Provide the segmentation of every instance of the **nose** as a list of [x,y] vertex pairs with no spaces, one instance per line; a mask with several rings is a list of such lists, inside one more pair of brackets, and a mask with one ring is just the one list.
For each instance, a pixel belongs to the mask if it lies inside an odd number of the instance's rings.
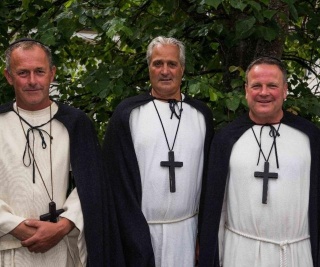
[[36,84],[36,75],[32,72],[30,72],[29,79],[29,84],[32,85]]
[[268,95],[269,93],[269,91],[266,85],[263,85],[260,92],[261,95]]
[[167,64],[163,64],[161,71],[162,74],[167,74],[168,72],[168,65]]

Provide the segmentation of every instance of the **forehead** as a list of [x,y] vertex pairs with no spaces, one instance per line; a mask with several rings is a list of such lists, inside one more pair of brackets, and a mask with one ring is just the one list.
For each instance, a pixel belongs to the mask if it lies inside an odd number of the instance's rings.
[[160,60],[166,60],[179,61],[179,48],[177,45],[169,44],[163,44],[165,45],[160,44],[162,45],[157,45],[153,48],[151,56],[151,61]]
[[253,81],[268,81],[268,80],[272,81],[276,80],[283,79],[283,74],[279,67],[277,65],[265,64],[260,64],[252,67],[250,71],[248,73],[248,82]]
[[41,48],[37,46],[34,46],[26,48],[20,47],[18,47],[12,51],[11,56],[10,62],[12,67],[26,68],[31,67],[40,67],[49,66],[49,60],[44,50]]

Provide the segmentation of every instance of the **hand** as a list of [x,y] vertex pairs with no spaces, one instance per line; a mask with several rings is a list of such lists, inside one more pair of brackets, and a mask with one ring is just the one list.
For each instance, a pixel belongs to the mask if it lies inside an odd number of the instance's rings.
[[50,249],[59,243],[63,238],[66,235],[74,228],[74,223],[65,218],[63,218],[56,223],[46,222],[35,220],[26,220],[25,222],[26,226],[32,227],[32,228],[36,229],[36,233],[29,238],[20,243],[25,247],[27,247],[30,252],[41,253],[47,252]]
[[25,224],[25,221],[23,221],[15,228],[8,234],[10,234],[21,241],[23,241],[30,238],[31,237],[36,233],[36,229]]

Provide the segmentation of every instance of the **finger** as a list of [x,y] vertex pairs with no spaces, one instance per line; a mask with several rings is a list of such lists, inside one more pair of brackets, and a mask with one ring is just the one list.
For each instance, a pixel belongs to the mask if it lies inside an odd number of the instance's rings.
[[44,253],[48,251],[50,249],[43,247],[39,246],[38,244],[35,244],[29,247],[28,248],[29,252],[36,253]]
[[21,241],[22,246],[27,247],[28,247],[32,246],[36,244],[38,239],[33,236],[23,241]]
[[40,253],[41,252],[37,246],[35,245],[30,246],[28,248],[29,252],[34,253]]

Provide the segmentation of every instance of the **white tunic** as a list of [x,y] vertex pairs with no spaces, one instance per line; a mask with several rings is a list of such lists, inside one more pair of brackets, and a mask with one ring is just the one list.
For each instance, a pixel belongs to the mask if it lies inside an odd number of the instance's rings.
[[[264,170],[264,159],[262,155],[258,167],[257,165],[259,149],[251,129],[245,132],[236,143],[233,148],[230,160],[229,178],[227,188],[223,215],[221,225],[226,224],[228,229],[220,228],[220,234],[224,235],[223,256],[223,267],[274,267],[279,266],[302,267],[312,267],[311,246],[309,236],[308,213],[310,178],[310,164],[311,160],[309,140],[307,136],[301,132],[282,123],[279,130],[280,135],[276,140],[279,163],[279,169],[277,169],[274,148],[270,156],[270,172],[278,173],[278,179],[269,179],[268,183],[267,204],[262,204],[263,179],[254,177],[254,172]],[[274,139],[269,136],[270,127],[264,127],[262,133],[262,150],[267,158]],[[254,126],[254,130],[259,141],[261,126]]]
[[[76,226],[64,239],[46,253],[30,253],[27,248],[21,246],[20,241],[8,233],[27,218],[36,219],[41,215],[49,212],[48,207],[50,200],[47,192],[37,170],[35,172],[35,184],[32,180],[32,166],[26,167],[23,163],[23,156],[26,140],[18,116],[13,112],[8,112],[0,115],[0,214],[0,267],[14,266],[33,267],[56,267],[85,266],[86,256],[86,249],[83,230],[83,218],[79,199],[76,188],[66,200],[70,166],[69,153],[69,137],[66,128],[56,120],[52,120],[52,159],[53,183],[51,185],[50,166],[50,148],[48,135],[43,133],[47,144],[47,149],[42,149],[41,140],[38,132],[30,133],[30,144],[32,148],[34,142],[35,158],[51,198],[51,190],[53,185],[53,199],[58,210],[62,208],[66,211],[60,215],[74,222]],[[19,109],[19,114],[28,122],[34,126],[47,122],[50,117],[50,107],[43,110],[33,112]],[[54,102],[52,106],[52,116],[57,112],[58,106]],[[50,133],[50,123],[40,128]],[[29,127],[23,123],[24,128],[26,133]],[[28,163],[27,154],[24,161]]]
[[[151,235],[153,248],[157,267],[194,266],[195,258],[195,243],[197,231],[197,216],[201,187],[204,151],[204,142],[206,129],[204,117],[201,113],[184,102],[181,121],[173,150],[175,155],[175,161],[183,162],[183,167],[175,167],[176,192],[171,194],[169,186],[169,172],[168,167],[160,167],[160,161],[168,161],[168,148],[160,121],[152,101],[133,110],[131,114],[130,121],[131,132],[140,170],[142,186],[142,211],[148,222]],[[156,105],[162,119],[170,147],[172,146],[178,123],[178,119],[174,116],[170,119],[171,113],[168,103],[155,100]]]

